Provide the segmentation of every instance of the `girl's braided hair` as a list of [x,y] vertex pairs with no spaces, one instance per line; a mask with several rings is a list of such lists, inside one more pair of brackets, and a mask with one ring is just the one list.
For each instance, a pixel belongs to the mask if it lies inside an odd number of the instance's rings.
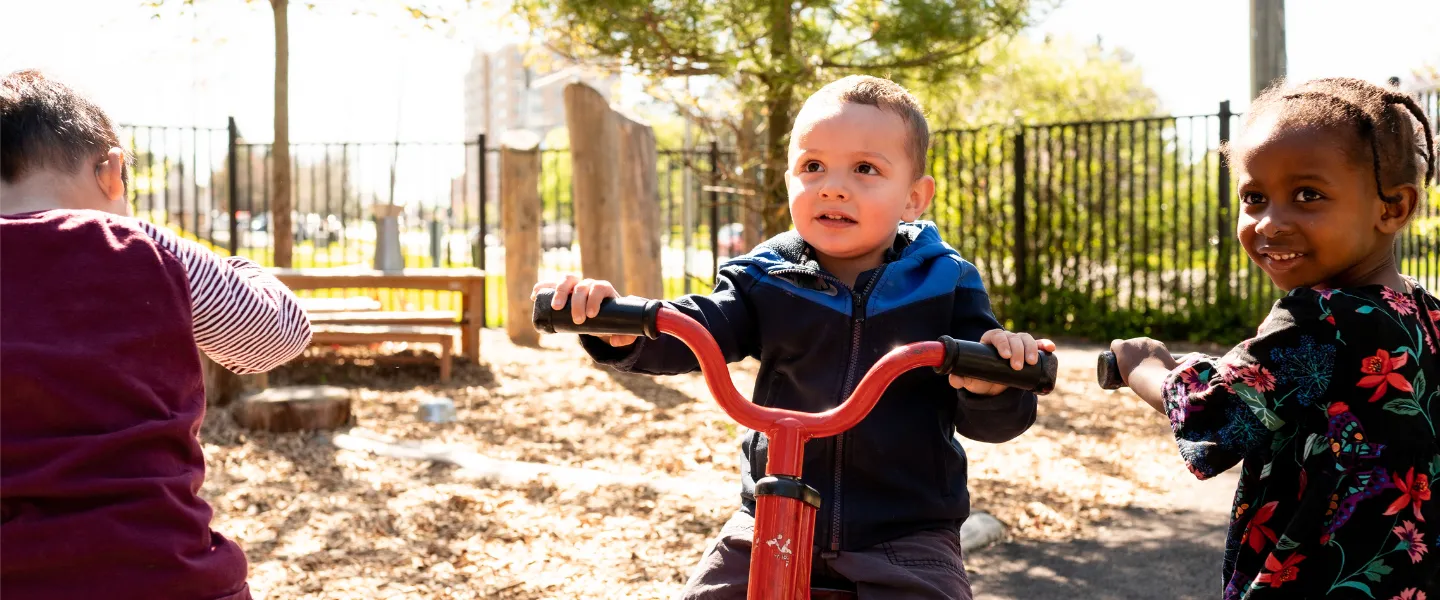
[[1246,118],[1247,125],[1269,110],[1281,109],[1282,123],[1306,126],[1346,128],[1357,134],[1361,147],[1350,147],[1351,156],[1360,164],[1372,164],[1379,196],[1386,202],[1396,202],[1398,198],[1384,194],[1386,188],[1411,182],[1423,189],[1427,182],[1435,178],[1437,165],[1433,125],[1414,97],[1361,80],[1350,78],[1326,78],[1308,81],[1294,86],[1278,83],[1265,90],[1252,104]]

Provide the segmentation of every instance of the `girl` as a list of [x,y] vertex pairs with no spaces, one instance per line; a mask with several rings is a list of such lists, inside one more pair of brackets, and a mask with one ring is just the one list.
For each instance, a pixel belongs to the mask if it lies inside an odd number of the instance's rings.
[[1431,499],[1430,480],[1440,474],[1435,429],[1440,390],[1440,301],[1398,270],[1393,250],[1395,237],[1412,217],[1436,164],[1431,126],[1413,98],[1354,79],[1321,79],[1290,87],[1272,87],[1254,101],[1242,135],[1224,150],[1238,178],[1238,195],[1243,204],[1236,235],[1249,256],[1287,295],[1278,301],[1256,335],[1221,358],[1191,356],[1178,365],[1162,344],[1145,338],[1112,343],[1124,380],[1146,402],[1169,417],[1184,461],[1197,478],[1206,479],[1243,461],[1223,563],[1224,598],[1362,598],[1386,600],[1440,600],[1440,588],[1434,580],[1440,513]]

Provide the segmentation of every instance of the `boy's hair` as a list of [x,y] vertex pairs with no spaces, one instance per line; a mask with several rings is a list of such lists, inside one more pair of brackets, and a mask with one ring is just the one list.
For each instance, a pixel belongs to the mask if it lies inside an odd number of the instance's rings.
[[[121,144],[111,121],[104,111],[69,87],[34,70],[20,70],[0,78],[0,180],[13,183],[32,171],[50,169],[72,172]],[[128,189],[128,169],[122,168],[122,181]]]
[[1347,151],[1358,164],[1371,166],[1375,175],[1377,192],[1385,202],[1396,202],[1398,198],[1386,196],[1384,190],[1390,186],[1412,183],[1423,189],[1436,173],[1436,150],[1431,122],[1412,96],[1358,79],[1348,78],[1327,78],[1308,81],[1294,86],[1279,82],[1269,87],[1253,102],[1246,120],[1247,125],[1267,110],[1281,110],[1282,123],[1306,126],[1348,129],[1358,136],[1359,148],[1354,143]]
[[847,103],[872,106],[898,115],[909,130],[907,150],[915,170],[914,176],[918,179],[925,173],[930,134],[927,122],[919,102],[902,86],[887,79],[862,75],[851,75],[828,84],[810,96],[807,103],[818,99],[828,99],[841,104]]

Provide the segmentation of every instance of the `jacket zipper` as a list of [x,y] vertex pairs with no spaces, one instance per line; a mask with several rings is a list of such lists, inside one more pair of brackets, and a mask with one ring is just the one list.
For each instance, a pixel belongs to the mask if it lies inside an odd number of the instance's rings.
[[[884,274],[888,263],[882,265],[872,278],[867,281],[865,287],[857,294],[852,290],[853,317],[852,322],[852,342],[844,386],[836,405],[849,397],[855,384],[865,312],[869,294]],[[842,432],[836,439],[836,446],[833,477],[833,500],[831,530],[829,553],[839,552],[841,525],[841,496],[843,451],[845,438],[848,432]],[[794,273],[804,274],[821,278],[837,286],[849,289],[842,281],[826,273],[807,269],[792,269],[776,270],[770,274]]]

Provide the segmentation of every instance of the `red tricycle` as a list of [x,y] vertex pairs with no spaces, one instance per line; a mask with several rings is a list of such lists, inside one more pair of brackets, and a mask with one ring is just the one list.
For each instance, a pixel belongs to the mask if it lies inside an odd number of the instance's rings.
[[544,333],[575,333],[601,335],[642,335],[655,340],[663,333],[681,339],[695,354],[710,391],[724,411],[739,424],[768,436],[771,450],[764,477],[755,483],[755,528],[747,597],[756,600],[808,600],[811,596],[811,559],[815,514],[821,503],[820,493],[800,480],[804,444],[807,440],[837,435],[862,422],[894,379],[912,368],[933,367],[939,373],[973,377],[1045,394],[1053,390],[1059,363],[1052,354],[1041,351],[1038,362],[1016,370],[990,346],[942,336],[939,341],[913,343],[894,349],[872,366],[846,401],[825,412],[809,413],[759,406],[747,400],[736,390],[719,347],[706,329],[693,319],[657,301],[630,297],[604,300],[597,315],[579,325],[573,324],[569,302],[563,309],[552,309],[553,289],[538,293],[532,315],[535,328]]

